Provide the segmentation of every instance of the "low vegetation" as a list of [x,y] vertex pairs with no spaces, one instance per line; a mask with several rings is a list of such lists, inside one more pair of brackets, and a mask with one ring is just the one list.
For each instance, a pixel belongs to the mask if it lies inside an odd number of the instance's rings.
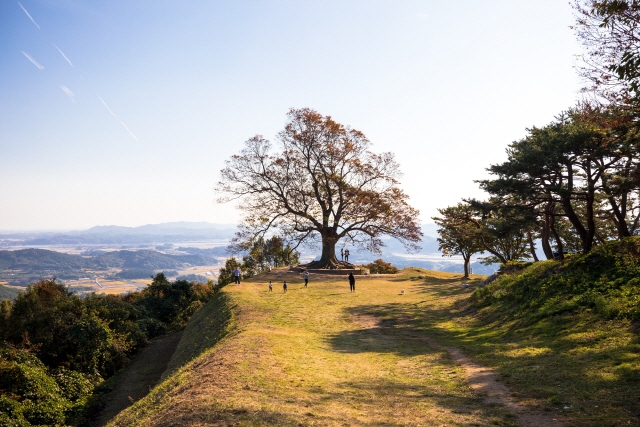
[[[4,343],[0,358],[0,412],[5,417],[0,419],[0,425],[87,425],[99,401],[91,400],[92,405],[87,405],[95,387],[124,367],[133,355],[152,338],[169,331],[182,328],[193,314],[215,294],[214,283],[205,284],[182,281],[169,282],[160,272],[143,291],[124,295],[112,295],[102,296],[93,294],[82,299],[74,295],[64,286],[56,283],[54,279],[40,281],[31,285],[12,302],[6,299],[0,303],[0,341]],[[16,424],[7,424],[9,419]]]
[[394,266],[389,263],[385,262],[381,259],[378,259],[369,264],[361,266],[364,268],[369,270],[370,274],[395,274],[399,272],[398,268]]
[[473,300],[477,307],[499,307],[504,310],[508,310],[518,317],[535,315],[541,319],[558,314],[581,313],[587,312],[595,315],[602,320],[625,319],[639,321],[640,317],[640,238],[633,237],[599,246],[585,255],[575,254],[558,261],[551,260],[537,263],[515,263],[506,268],[514,272],[487,286],[476,290],[473,295]]

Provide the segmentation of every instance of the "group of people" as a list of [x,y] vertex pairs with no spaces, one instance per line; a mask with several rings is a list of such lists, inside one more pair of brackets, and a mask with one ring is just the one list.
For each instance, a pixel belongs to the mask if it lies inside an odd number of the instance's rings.
[[[348,279],[350,286],[350,292],[355,292],[355,278],[353,273],[349,273]],[[235,267],[234,272],[235,283],[238,287],[240,284],[241,271],[240,271],[239,267]],[[305,282],[304,287],[307,288],[308,286],[309,274],[308,270],[304,270],[303,274],[304,282]],[[287,293],[287,284],[285,280],[283,284],[283,289],[284,293]],[[269,292],[273,292],[273,286],[272,281],[269,281]],[[343,256],[346,256],[348,261],[348,256],[349,254],[347,249]],[[342,249],[341,252],[342,255]]]
[[[308,270],[304,270],[303,276],[304,278],[305,283],[304,287],[307,288],[308,286],[308,282],[309,274]],[[284,293],[287,293],[287,284],[285,280],[283,284],[283,289]],[[272,292],[273,290],[273,285],[271,280],[269,283],[269,291]]]
[[[354,273],[349,273],[348,280],[349,280],[350,288],[350,292],[355,292],[355,278],[353,274]],[[309,273],[306,269],[303,274],[304,280],[305,282],[304,287],[307,288],[308,286]],[[288,288],[285,280],[283,283],[283,293],[287,293]],[[269,281],[269,292],[273,292],[273,286],[272,281]]]
[[348,259],[350,254],[348,249],[341,249],[340,254],[341,252],[341,260],[344,261],[348,262]]

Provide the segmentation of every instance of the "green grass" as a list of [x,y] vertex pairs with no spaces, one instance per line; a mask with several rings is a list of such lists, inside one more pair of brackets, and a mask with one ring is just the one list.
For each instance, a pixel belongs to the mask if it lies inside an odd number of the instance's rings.
[[[460,275],[405,268],[399,275],[359,277],[355,294],[349,293],[347,280],[335,277],[318,280],[312,276],[307,290],[298,276],[284,274],[290,291],[283,295],[276,272],[255,277],[238,287],[230,286],[194,316],[175,355],[173,373],[149,395],[121,414],[111,425],[148,425],[211,424],[247,426],[260,425],[447,425],[516,425],[516,419],[499,404],[489,405],[469,387],[461,367],[453,363],[445,349],[430,346],[424,337],[431,337],[443,345],[460,348],[475,361],[495,369],[521,404],[534,410],[548,411],[571,426],[640,425],[639,341],[633,321],[623,315],[607,319],[586,304],[581,310],[564,311],[540,298],[528,304],[511,299],[484,300],[479,293],[472,295],[482,277],[463,281]],[[514,277],[491,286],[493,293],[514,284]],[[267,292],[268,280],[274,280],[274,293]],[[227,335],[221,339],[215,329],[222,327]],[[542,263],[531,268],[547,269]],[[464,290],[462,282],[472,285]]]

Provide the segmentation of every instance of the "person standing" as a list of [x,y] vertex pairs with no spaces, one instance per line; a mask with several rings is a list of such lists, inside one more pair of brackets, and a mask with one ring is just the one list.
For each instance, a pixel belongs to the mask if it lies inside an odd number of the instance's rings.
[[355,278],[353,274],[354,273],[349,273],[348,279],[349,279],[350,288],[350,292],[355,292]]
[[270,281],[269,284],[269,292],[272,292],[273,288],[272,281]]
[[341,251],[341,260],[344,261],[344,248],[342,248]]
[[283,288],[284,293],[287,293],[287,286],[286,281],[284,281]]
[[345,261],[348,262],[349,258],[349,252],[348,248],[345,252]]
[[309,274],[308,270],[305,270],[304,275],[305,284],[304,287],[307,288],[308,282]]
[[240,276],[241,272],[238,266],[237,268],[237,265],[234,271],[235,282],[239,287],[240,283]]

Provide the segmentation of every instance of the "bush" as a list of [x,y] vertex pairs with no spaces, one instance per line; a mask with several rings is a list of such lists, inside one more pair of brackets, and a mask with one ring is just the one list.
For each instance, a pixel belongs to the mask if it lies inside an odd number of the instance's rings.
[[395,274],[399,272],[397,268],[389,263],[384,262],[381,258],[372,263],[362,266],[365,268],[369,269],[370,273],[375,274],[375,273],[380,274]]
[[152,338],[163,334],[167,332],[167,325],[159,320],[152,318],[147,318],[136,321],[136,324],[145,334],[147,337]]
[[27,404],[23,405],[23,410],[24,418],[30,423],[37,426],[41,425],[52,426],[66,425],[65,411],[71,406],[69,402],[63,399],[51,399],[39,403],[31,402]]
[[0,394],[0,427],[25,427],[30,425],[24,418],[22,411],[22,406],[19,402],[4,395]]
[[95,406],[92,394],[98,384],[124,366],[132,354],[149,339],[181,326],[206,302],[215,295],[217,287],[211,282],[194,284],[184,280],[171,282],[160,272],[144,291],[121,295],[88,295],[84,300],[74,296],[63,286],[55,283],[55,279],[43,280],[32,285],[13,302],[4,300],[0,305],[0,342],[6,342],[0,349],[0,426],[19,427],[33,425],[86,425]]
[[67,399],[74,401],[83,398],[91,393],[94,387],[102,381],[100,377],[86,375],[76,371],[68,370],[64,368],[58,368],[53,377],[61,391],[62,395]]

